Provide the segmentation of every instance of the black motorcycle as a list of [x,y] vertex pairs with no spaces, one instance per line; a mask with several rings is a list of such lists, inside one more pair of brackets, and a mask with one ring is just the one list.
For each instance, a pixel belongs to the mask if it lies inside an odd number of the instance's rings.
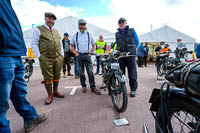
[[150,98],[149,103],[151,103],[150,111],[151,111],[153,116],[155,120],[155,127],[156,133],[200,133],[200,60],[197,60],[197,61],[179,64],[178,66],[172,69],[166,74],[165,78],[167,81],[162,85],[160,89],[154,89]]
[[175,58],[173,57],[169,57],[169,55],[165,53],[161,53],[157,58],[158,58],[156,63],[157,73],[158,76],[162,76],[166,75],[168,71],[174,68],[181,63],[187,62],[188,58],[188,56],[187,58],[188,54],[192,54],[194,52],[192,51],[187,51],[187,48],[183,48],[183,49],[176,48],[175,52],[174,50]]
[[24,77],[27,82],[29,82],[31,75],[32,77],[33,71],[33,63],[35,63],[35,60],[31,58],[27,57],[23,57],[22,59],[24,63],[25,69],[25,73]]
[[174,65],[178,65],[177,64],[186,62],[188,59],[187,55],[188,57],[188,54],[192,54],[194,52],[192,51],[188,51],[187,48],[181,48],[183,49],[177,48],[176,48],[175,52],[174,50],[175,58],[173,58],[173,61],[172,61]]
[[102,59],[101,60],[102,64],[103,62],[103,73],[102,77],[103,77],[102,85],[101,89],[105,89],[107,88],[109,95],[111,95],[112,102],[114,107],[117,112],[122,113],[126,110],[128,102],[128,97],[127,93],[126,82],[127,81],[126,77],[121,70],[119,64],[118,60],[121,58],[132,56],[127,53],[114,52],[110,54],[104,54]]
[[157,60],[156,65],[157,75],[160,76],[164,76],[170,68],[168,67],[170,67],[172,62],[171,63],[171,59],[168,54],[164,53],[161,53],[161,55],[160,53],[158,57],[157,55]]

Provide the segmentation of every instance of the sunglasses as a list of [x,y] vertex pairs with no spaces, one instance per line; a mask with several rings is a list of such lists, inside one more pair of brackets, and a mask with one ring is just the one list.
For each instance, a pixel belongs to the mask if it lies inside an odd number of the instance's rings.
[[87,25],[83,23],[81,24],[78,25],[84,26]]
[[125,21],[120,21],[119,24],[122,24],[123,23],[124,25]]

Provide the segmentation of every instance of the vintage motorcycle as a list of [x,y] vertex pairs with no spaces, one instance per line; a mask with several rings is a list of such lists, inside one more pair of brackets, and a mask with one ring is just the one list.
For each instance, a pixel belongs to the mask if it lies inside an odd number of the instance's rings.
[[128,102],[128,97],[127,93],[126,82],[127,81],[126,77],[121,70],[119,64],[118,60],[121,58],[130,57],[129,53],[122,53],[118,51],[116,51],[114,52],[109,54],[105,53],[102,58],[101,61],[103,64],[103,73],[102,77],[103,77],[102,85],[101,89],[105,89],[105,91],[107,87],[108,92],[111,97],[112,101],[114,107],[117,112],[122,113],[126,110]]
[[[149,102],[151,105],[150,110],[155,120],[155,127],[156,133],[200,133],[200,60],[197,60],[192,62],[182,63],[167,72],[166,77],[165,75],[166,82],[162,84],[161,88],[157,89],[158,88],[154,89],[151,95]],[[143,130],[147,133],[149,131],[147,130]],[[146,127],[143,129],[147,129]]]
[[187,48],[180,49],[178,48],[174,51],[175,57],[176,58],[172,57],[169,57],[169,54],[164,53],[160,53],[158,57],[156,58],[158,58],[156,63],[157,73],[158,76],[162,76],[166,75],[167,72],[172,69],[176,67],[178,64],[183,63],[188,61],[188,57],[187,56],[188,54],[192,54],[194,52],[192,51],[187,51]]
[[35,60],[31,58],[27,57],[22,57],[22,59],[24,63],[25,69],[25,73],[24,77],[27,82],[29,82],[31,75],[32,77],[33,71],[33,63],[35,63]]

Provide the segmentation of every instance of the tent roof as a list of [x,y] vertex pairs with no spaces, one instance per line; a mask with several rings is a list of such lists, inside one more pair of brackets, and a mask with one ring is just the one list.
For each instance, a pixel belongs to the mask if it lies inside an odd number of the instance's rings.
[[152,31],[139,36],[140,41],[143,42],[162,42],[162,41],[170,43],[169,42],[173,43],[171,42],[177,42],[177,38],[180,37],[181,37],[183,42],[190,43],[195,43],[196,41],[195,39],[189,36],[174,29],[168,26],[163,26],[165,27],[162,27],[158,29]]
[[[63,37],[64,33],[67,32],[69,33],[70,37],[71,38],[73,34],[75,34],[78,30],[78,19],[74,17],[70,16],[57,20],[54,27],[60,32],[61,37]],[[115,34],[109,31],[96,26],[89,23],[88,22],[87,27],[89,32],[93,35],[94,39],[98,39],[98,38],[101,33],[104,37],[104,40],[107,41],[112,41],[112,40],[115,36],[113,35]],[[31,41],[32,39],[32,29],[28,30],[27,30],[23,32],[24,37],[25,41]]]

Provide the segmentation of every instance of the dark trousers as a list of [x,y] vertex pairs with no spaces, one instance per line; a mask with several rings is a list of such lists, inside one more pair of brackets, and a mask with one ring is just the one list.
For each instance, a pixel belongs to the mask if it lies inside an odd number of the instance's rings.
[[74,70],[75,76],[79,76],[78,61],[76,55],[74,58]]
[[143,58],[143,62],[145,67],[147,66],[147,56],[144,56]]
[[143,57],[142,56],[138,56],[138,67],[142,67],[143,65]]
[[82,87],[86,87],[87,86],[86,83],[86,79],[84,71],[84,68],[86,68],[89,80],[91,90],[92,89],[96,89],[95,82],[95,80],[93,72],[93,67],[92,63],[91,56],[89,56],[86,54],[79,54],[81,55],[77,56],[79,68],[80,79],[81,85]]
[[65,74],[66,70],[66,64],[67,66],[67,71],[70,72],[71,70],[70,61],[70,57],[68,52],[65,52],[64,55],[63,67],[63,71]]
[[96,74],[97,73],[101,72],[100,71],[100,66],[101,64],[101,68],[103,72],[103,65],[100,60],[100,56],[96,56],[97,68]]
[[129,57],[125,58],[121,58],[119,61],[120,65],[120,69],[122,70],[125,75],[126,73],[126,71],[125,70],[127,66],[128,72],[129,83],[131,91],[136,91],[137,87],[138,87],[137,76],[136,61],[136,57]]

